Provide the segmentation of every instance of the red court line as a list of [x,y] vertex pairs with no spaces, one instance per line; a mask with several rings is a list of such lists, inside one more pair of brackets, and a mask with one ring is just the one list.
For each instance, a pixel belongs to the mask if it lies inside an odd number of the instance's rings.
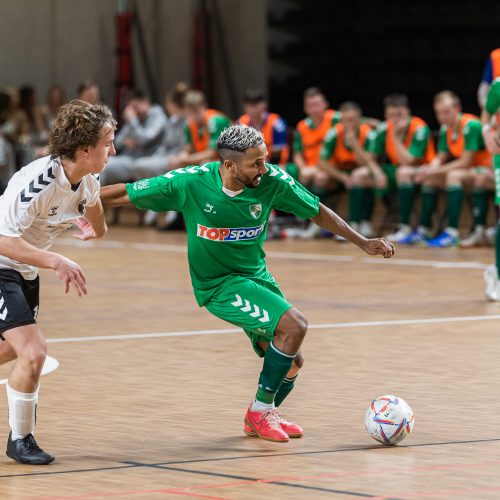
[[[101,493],[96,493],[79,496],[45,497],[36,500],[82,500],[105,497],[130,496],[149,493],[169,493],[215,500],[226,500],[220,497],[206,496],[200,494],[190,493],[190,491],[200,489],[207,489],[226,488],[238,486],[250,486],[258,484],[264,484],[288,481],[302,481],[318,479],[338,478],[358,476],[380,476],[388,474],[398,474],[408,472],[443,471],[458,469],[468,469],[494,467],[500,465],[500,461],[490,461],[481,463],[455,464],[428,466],[404,467],[373,471],[351,471],[335,473],[329,473],[313,475],[289,476],[281,476],[264,479],[250,480],[244,480],[212,484],[188,486],[183,488],[175,488],[154,490],[132,491]],[[392,497],[409,498],[413,497],[438,496],[445,493],[435,494],[435,492],[422,493],[414,492],[398,494],[392,493],[388,496],[382,496],[374,497],[374,500],[384,500]],[[500,490],[500,487],[493,489],[493,491]],[[175,471],[174,467],[170,470]]]
[[417,498],[415,497],[425,498],[440,497],[444,495],[448,496],[451,495],[464,495],[496,492],[500,491],[500,486],[496,487],[489,487],[467,488],[461,489],[439,490],[428,492],[409,492],[405,493],[393,492],[390,495],[373,497],[372,500],[387,500],[393,498],[398,498],[402,499],[409,498]]

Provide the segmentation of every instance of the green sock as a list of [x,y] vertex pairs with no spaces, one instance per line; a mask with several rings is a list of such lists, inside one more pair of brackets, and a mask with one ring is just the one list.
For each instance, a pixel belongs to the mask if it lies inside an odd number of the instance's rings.
[[488,191],[482,188],[475,188],[472,195],[473,209],[474,221],[475,225],[485,226],[487,217],[488,207]]
[[408,225],[410,224],[410,218],[414,203],[414,195],[415,189],[414,185],[409,183],[410,184],[402,184],[398,185],[398,193],[399,215],[399,221],[401,224]]
[[259,379],[259,384],[255,399],[260,402],[268,404],[273,404],[276,394],[292,365],[295,354],[291,355],[283,353],[276,348],[271,341],[265,353],[263,367]]
[[363,194],[364,188],[357,186],[353,186],[349,191],[349,222],[360,222],[362,217],[363,203]]
[[460,217],[463,201],[464,192],[462,186],[458,185],[452,185],[447,187],[448,201],[448,226],[452,228],[457,229],[459,225]]
[[291,378],[285,377],[281,385],[276,394],[274,401],[276,407],[280,406],[281,404],[289,394],[292,390],[294,388],[294,384],[299,374],[297,374]]
[[373,213],[374,203],[374,192],[373,188],[363,188],[363,193],[362,216],[361,221],[371,221]]
[[422,186],[421,206],[420,225],[426,228],[432,228],[432,217],[436,209],[437,193],[435,188],[428,186]]
[[497,228],[495,242],[495,248],[496,264],[498,276],[499,280],[500,278],[500,222],[498,223],[497,224]]

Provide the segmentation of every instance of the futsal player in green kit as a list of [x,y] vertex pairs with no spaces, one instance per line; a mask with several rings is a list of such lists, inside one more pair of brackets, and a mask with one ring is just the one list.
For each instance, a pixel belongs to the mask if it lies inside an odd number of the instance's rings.
[[389,259],[394,253],[394,245],[383,239],[367,239],[356,232],[335,213],[320,203],[318,198],[278,167],[265,163],[267,151],[262,134],[254,128],[242,125],[235,125],[224,130],[217,141],[217,148],[221,161],[171,171],[162,176],[142,180],[129,184],[118,184],[101,188],[101,199],[104,205],[110,207],[131,204],[139,208],[158,211],[177,210],[184,216],[188,238],[188,257],[192,282],[197,302],[216,316],[243,329],[250,339],[257,354],[264,359],[255,399],[246,412],[244,430],[246,434],[277,442],[286,442],[291,437],[301,437],[304,431],[297,425],[284,419],[276,410],[292,389],[303,359],[300,347],[307,330],[307,319],[287,301],[267,267],[263,248],[270,211],[274,208],[293,213],[299,217],[312,219],[318,225],[349,240],[371,255],[382,255]]
[[[483,125],[483,135],[487,149],[493,154],[495,185],[495,204],[500,206],[500,78],[496,78],[492,83],[489,89],[485,106],[481,118]],[[500,301],[500,220],[497,224],[495,243],[496,265],[489,266],[484,272],[484,276],[486,283],[486,296],[489,301]],[[493,115],[495,117],[492,122]]]

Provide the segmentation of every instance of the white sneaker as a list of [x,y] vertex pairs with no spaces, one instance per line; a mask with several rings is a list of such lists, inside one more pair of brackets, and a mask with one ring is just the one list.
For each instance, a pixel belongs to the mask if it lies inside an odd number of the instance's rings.
[[290,227],[283,230],[282,234],[283,238],[298,238],[303,231],[303,229],[298,228],[294,227]]
[[305,240],[310,240],[319,237],[321,233],[321,227],[316,224],[312,222],[311,221],[310,225],[299,233],[299,238]]
[[410,226],[406,225],[399,225],[398,229],[396,232],[386,235],[385,238],[389,241],[394,243],[398,243],[402,240],[406,238],[412,231]]
[[157,212],[150,210],[149,210],[145,213],[144,218],[144,224],[148,226],[153,225],[156,221],[157,216]]
[[487,300],[492,301],[500,301],[500,281],[498,278],[497,270],[495,265],[489,265],[485,270],[483,274],[484,279],[486,283],[486,288],[485,293]]
[[373,236],[373,227],[370,221],[365,221],[360,222],[359,230],[360,234],[361,234],[366,238],[372,238]]
[[461,241],[461,247],[468,248],[486,245],[487,242],[485,232],[485,227],[479,224],[468,237]]
[[485,230],[485,237],[487,241],[487,242],[490,246],[494,246],[495,244],[496,235],[497,229],[497,225],[489,227]]

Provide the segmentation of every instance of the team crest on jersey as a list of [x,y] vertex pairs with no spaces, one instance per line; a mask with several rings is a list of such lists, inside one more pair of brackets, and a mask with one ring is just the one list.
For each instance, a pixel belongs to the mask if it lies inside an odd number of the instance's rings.
[[78,204],[78,212],[82,215],[84,215],[85,211],[86,203],[87,205],[87,201],[88,200],[84,199]]
[[258,219],[260,216],[262,212],[262,204],[258,203],[260,204],[254,204],[249,206],[249,209],[250,213],[254,219]]

